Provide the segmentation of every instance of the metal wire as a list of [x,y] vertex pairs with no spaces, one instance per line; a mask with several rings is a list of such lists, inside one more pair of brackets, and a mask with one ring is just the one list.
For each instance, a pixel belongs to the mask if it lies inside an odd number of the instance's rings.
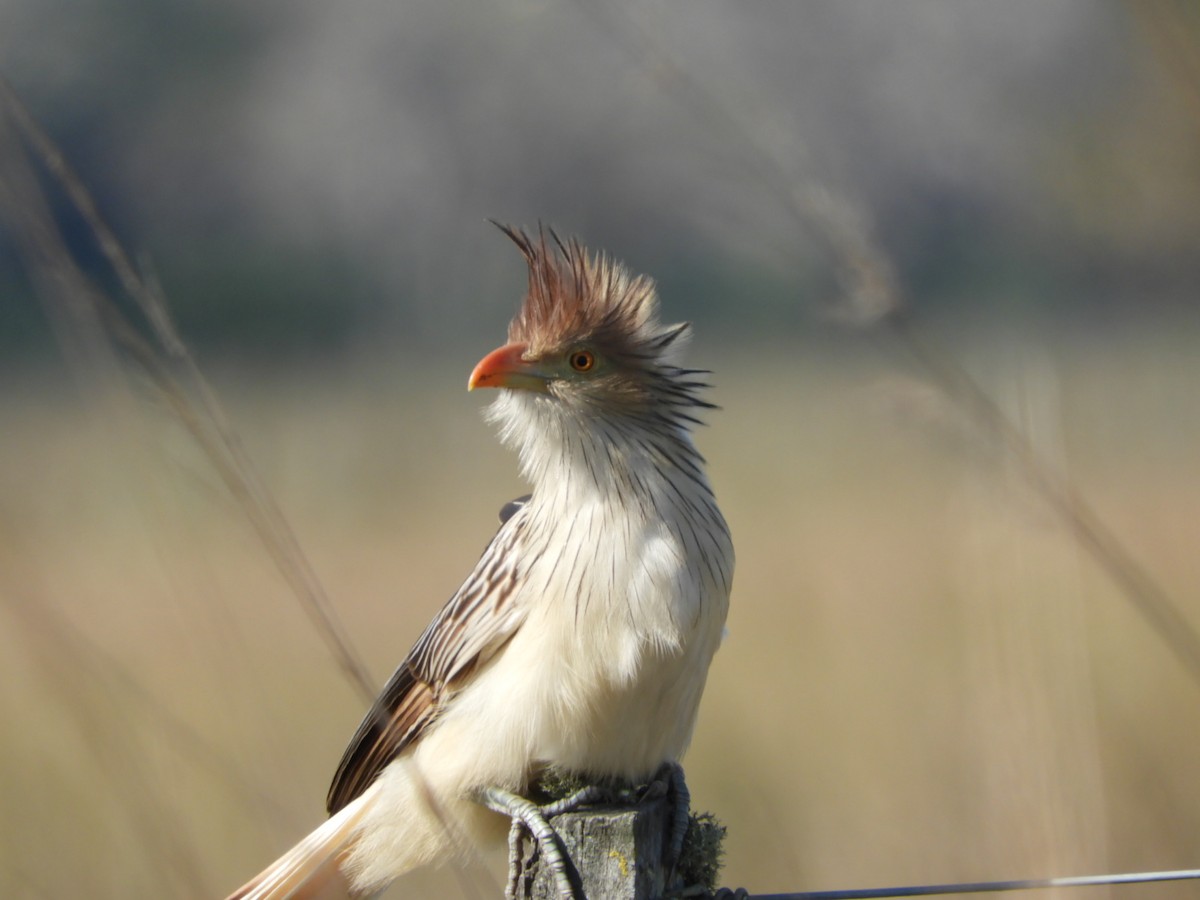
[[868,900],[872,898],[906,897],[996,892],[1105,885],[1175,881],[1200,879],[1200,869],[1052,878],[907,886],[897,887],[752,895],[749,900]]

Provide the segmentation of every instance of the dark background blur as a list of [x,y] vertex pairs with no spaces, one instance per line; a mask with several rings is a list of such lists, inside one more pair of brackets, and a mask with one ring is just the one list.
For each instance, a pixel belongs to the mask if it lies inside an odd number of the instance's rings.
[[[488,217],[528,226],[542,220],[610,250],[659,278],[676,311],[709,317],[730,337],[813,327],[805,312],[838,299],[820,237],[799,226],[747,147],[765,147],[797,183],[813,181],[859,205],[919,311],[997,317],[1045,313],[1066,328],[1104,329],[1190,307],[1200,262],[1194,240],[1200,217],[1194,41],[1199,13],[1189,4],[1042,0],[722,4],[446,3],[213,2],[201,6],[125,0],[6,0],[0,8],[0,54],[6,75],[64,148],[132,249],[150,254],[190,340],[222,354],[333,353],[367,340],[397,350],[493,335],[511,305],[512,252],[483,222]],[[27,303],[5,303],[4,350],[18,353],[39,333],[38,316]],[[678,65],[730,116],[716,115],[676,78]],[[7,296],[22,290],[7,249],[0,274]]]
[[[695,364],[715,369],[717,411],[699,437],[739,552],[729,640],[716,660],[687,771],[695,800],[730,826],[727,881],[759,892],[1200,866],[1200,720],[1197,685],[996,438],[878,315],[900,309],[935,357],[963,365],[1051,470],[1063,473],[1190,622],[1197,622],[1200,407],[1200,6],[1183,0],[917,0],[813,2],[231,2],[0,0],[0,71],[64,151],[122,240],[160,282],[182,333],[227,405],[234,430],[297,533],[374,678],[380,683],[473,562],[502,503],[524,490],[463,388],[473,362],[499,342],[525,282],[522,261],[487,218],[574,234],[658,280],[666,319],[696,322]],[[363,710],[220,480],[144,377],[117,378],[59,345],[11,234],[0,229],[0,859],[2,896],[223,896],[321,820],[326,781]],[[502,862],[491,858],[456,873],[414,875],[396,895],[498,897]],[[77,260],[114,298],[120,295],[87,229],[49,178],[43,183]],[[1193,897],[1193,885],[1074,892],[1071,897]]]

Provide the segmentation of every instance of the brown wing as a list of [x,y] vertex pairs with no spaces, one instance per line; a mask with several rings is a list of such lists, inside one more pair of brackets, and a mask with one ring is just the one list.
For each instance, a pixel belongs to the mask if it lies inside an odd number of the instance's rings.
[[506,519],[464,584],[433,620],[385,686],[351,740],[336,771],[326,800],[331,816],[364,792],[388,763],[421,736],[438,715],[445,700],[462,681],[497,652],[512,637],[526,617],[526,608],[517,602],[516,581],[525,520],[518,509]]

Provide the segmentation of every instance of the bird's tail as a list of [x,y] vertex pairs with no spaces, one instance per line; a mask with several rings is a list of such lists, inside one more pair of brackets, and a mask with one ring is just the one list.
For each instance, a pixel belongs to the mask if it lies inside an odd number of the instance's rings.
[[232,894],[227,900],[346,900],[355,896],[339,866],[340,861],[353,844],[357,825],[375,800],[376,792],[369,790],[330,818],[252,880]]

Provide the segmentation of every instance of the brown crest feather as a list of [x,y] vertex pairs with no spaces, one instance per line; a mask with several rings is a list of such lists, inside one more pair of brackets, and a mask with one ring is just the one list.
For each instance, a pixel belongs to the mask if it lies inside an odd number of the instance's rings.
[[579,342],[593,342],[628,357],[653,359],[684,330],[675,325],[665,329],[657,321],[658,302],[653,281],[645,276],[632,276],[623,265],[603,253],[591,254],[574,238],[564,241],[552,230],[539,227],[536,240],[523,230],[495,223],[515,243],[529,265],[528,290],[520,309],[508,328],[509,341],[526,343],[533,357]]

